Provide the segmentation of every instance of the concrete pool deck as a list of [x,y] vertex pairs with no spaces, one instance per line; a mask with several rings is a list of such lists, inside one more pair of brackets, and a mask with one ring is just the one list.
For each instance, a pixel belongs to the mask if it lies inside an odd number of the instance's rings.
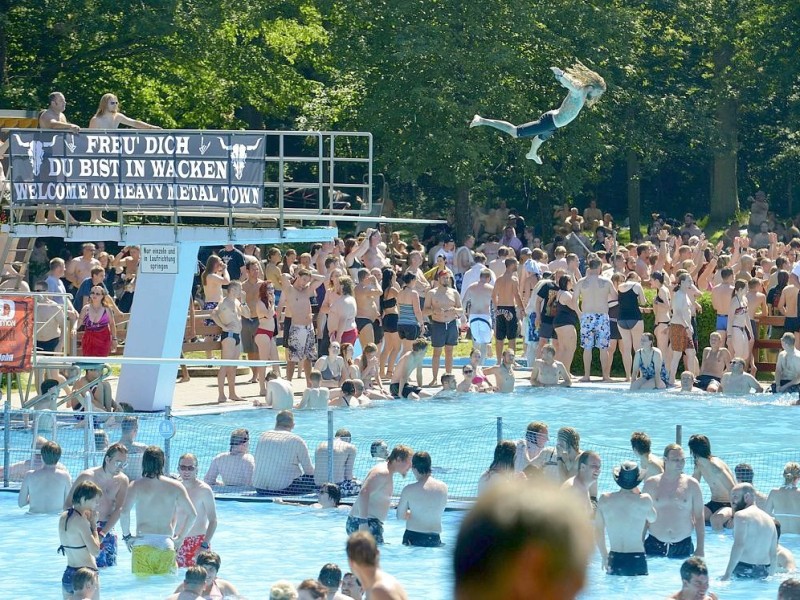
[[[217,387],[216,368],[190,371],[191,381],[176,383],[172,406],[173,414],[180,415],[216,413],[252,409],[254,400],[259,399],[259,387],[257,383],[249,383],[250,374],[238,375],[236,386],[238,395],[246,400],[245,402],[228,401],[224,403],[217,403]],[[592,383],[579,383],[574,378],[573,387],[580,389],[589,389],[618,392],[627,390],[629,384],[618,378],[611,383],[603,383],[599,377],[593,377]],[[530,371],[524,368],[517,368],[516,386],[529,386],[529,377]],[[297,402],[306,388],[304,378],[296,378],[291,382]],[[423,367],[423,382],[429,382],[433,379],[430,367]],[[115,394],[118,380],[116,377],[108,379]],[[438,388],[424,388],[434,392]],[[384,384],[388,389],[388,381],[384,379]],[[456,377],[460,379],[460,373],[456,372]]]

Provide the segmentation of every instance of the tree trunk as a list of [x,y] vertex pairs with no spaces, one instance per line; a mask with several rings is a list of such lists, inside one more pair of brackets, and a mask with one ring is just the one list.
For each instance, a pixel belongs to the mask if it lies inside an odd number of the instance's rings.
[[8,85],[7,55],[7,42],[8,12],[11,4],[6,0],[2,0],[0,3],[0,85]]
[[470,190],[468,184],[459,183],[456,187],[455,212],[454,224],[456,233],[456,241],[458,245],[463,244],[464,238],[472,232],[471,221]]
[[731,96],[726,83],[733,53],[733,49],[730,43],[724,42],[714,55],[716,107],[716,122],[719,144],[714,153],[711,205],[711,220],[716,223],[729,222],[739,208],[738,196],[737,165],[738,141],[738,101]]
[[640,232],[641,212],[641,190],[640,165],[639,158],[636,152],[632,149],[627,152],[627,199],[631,241],[634,242],[638,240]]

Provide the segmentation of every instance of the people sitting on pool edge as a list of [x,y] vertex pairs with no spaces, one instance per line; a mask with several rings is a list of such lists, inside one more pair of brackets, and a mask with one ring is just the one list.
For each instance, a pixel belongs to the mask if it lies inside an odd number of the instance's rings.
[[530,379],[531,385],[537,387],[561,386],[568,387],[572,385],[572,379],[568,369],[562,362],[555,360],[555,347],[551,344],[546,344],[542,347],[541,354],[541,359],[536,359],[532,367]]
[[[361,488],[361,484],[352,474],[357,453],[357,447],[351,443],[352,436],[349,430],[343,428],[336,431],[333,442],[333,469],[332,478],[338,487],[342,497],[356,496]],[[328,441],[319,444],[315,452],[315,458],[314,481],[317,486],[321,486],[328,481],[327,473],[329,456],[328,449]]]
[[242,428],[237,428],[230,433],[230,450],[219,454],[213,458],[204,478],[205,483],[212,486],[221,485],[225,486],[248,487],[252,485],[253,474],[255,467],[255,459],[249,452],[249,430]]
[[315,491],[314,470],[306,443],[299,435],[293,433],[294,425],[294,418],[291,410],[282,410],[276,416],[275,426],[274,430],[262,433],[254,454],[255,466],[253,477],[253,485],[259,494],[273,496],[306,494]]
[[752,392],[762,393],[764,390],[759,382],[749,373],[745,373],[745,367],[746,363],[744,359],[737,357],[730,362],[730,370],[723,375],[720,388],[721,393],[734,394],[748,394]]

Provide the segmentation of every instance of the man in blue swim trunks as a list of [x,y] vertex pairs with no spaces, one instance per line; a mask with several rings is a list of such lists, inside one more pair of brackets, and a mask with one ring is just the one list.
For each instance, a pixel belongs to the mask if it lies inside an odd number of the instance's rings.
[[733,269],[726,267],[720,270],[721,282],[712,288],[711,296],[712,298],[712,305],[717,315],[715,330],[721,337],[721,346],[724,347],[726,343],[728,316],[730,309],[730,305],[733,294],[734,286],[733,287],[734,276]]
[[587,274],[576,283],[573,292],[573,296],[579,304],[581,346],[583,350],[584,374],[581,382],[590,382],[592,351],[595,347],[599,349],[602,368],[603,380],[609,383],[611,362],[608,352],[611,338],[610,321],[608,313],[608,305],[614,290],[611,281],[601,276],[602,261],[594,255],[588,262]]
[[409,446],[399,445],[394,448],[390,454],[386,463],[378,463],[370,470],[363,482],[361,490],[351,510],[346,523],[346,530],[349,535],[360,530],[370,531],[378,544],[383,544],[383,524],[387,517],[393,490],[393,475],[398,473],[405,477],[412,465],[413,450]]
[[728,564],[722,580],[733,578],[764,579],[775,572],[777,561],[777,552],[778,538],[774,518],[756,506],[756,492],[751,484],[743,483],[735,486],[731,492],[731,499],[734,512],[734,539]]
[[103,492],[99,502],[98,511],[97,532],[101,542],[99,554],[96,561],[98,568],[108,567],[117,565],[117,554],[118,538],[113,529],[119,519],[127,494],[129,481],[123,470],[128,466],[128,449],[120,443],[114,443],[107,449],[101,466],[91,468],[81,473],[76,479],[67,497],[69,501],[79,485],[87,480],[96,484]]

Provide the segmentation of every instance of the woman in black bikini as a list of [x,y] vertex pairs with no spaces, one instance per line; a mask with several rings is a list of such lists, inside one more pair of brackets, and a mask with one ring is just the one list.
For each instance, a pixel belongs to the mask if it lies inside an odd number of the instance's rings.
[[666,364],[670,364],[671,358],[669,346],[669,325],[671,317],[671,296],[670,291],[666,284],[664,273],[659,271],[651,273],[651,286],[657,290],[656,295],[653,301],[653,307],[655,326],[653,332],[656,338],[657,346],[661,352]]
[[394,270],[387,267],[382,270],[382,288],[383,292],[379,300],[382,316],[384,335],[384,344],[380,359],[381,376],[391,379],[394,365],[401,348],[401,343],[398,331],[399,311],[397,304],[400,289],[396,282],[396,276]]
[[[96,557],[100,550],[100,539],[97,532],[97,511],[102,491],[98,485],[91,481],[83,481],[75,487],[72,496],[72,506],[60,515],[59,522],[59,537],[61,544],[57,551],[66,556],[68,565],[62,577],[62,586],[63,596],[65,600],[72,598],[74,591],[72,580],[75,573],[79,568],[84,567],[97,571]],[[99,598],[99,585],[95,592],[95,598]]]
[[619,311],[618,326],[621,336],[620,344],[623,363],[626,374],[626,381],[631,380],[632,372],[632,355],[642,347],[640,342],[644,328],[643,318],[640,306],[646,303],[644,292],[641,285],[641,279],[636,272],[627,273],[626,281],[620,284],[618,290]]
[[732,296],[728,318],[727,333],[727,338],[734,357],[741,358],[748,364],[749,358],[749,340],[753,339],[753,334],[747,309],[748,305],[746,295],[747,283],[743,280],[736,280]]

